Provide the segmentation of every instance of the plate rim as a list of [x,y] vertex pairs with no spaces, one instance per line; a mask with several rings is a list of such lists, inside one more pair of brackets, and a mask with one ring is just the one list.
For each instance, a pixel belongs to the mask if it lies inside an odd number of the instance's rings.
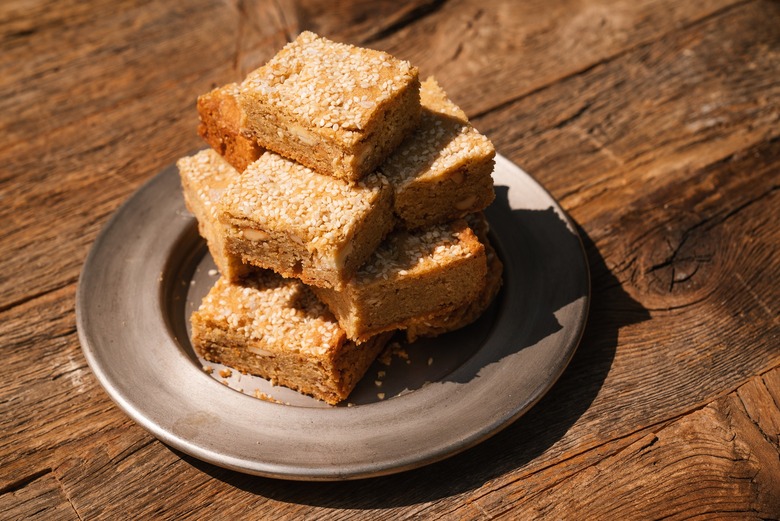
[[[496,154],[496,171],[507,170],[509,175],[518,175],[546,197],[548,203],[577,240],[579,257],[584,275],[584,294],[577,301],[579,316],[563,350],[565,356],[558,360],[544,384],[499,415],[493,424],[461,432],[444,443],[432,443],[423,451],[402,451],[390,457],[376,453],[382,446],[367,439],[361,439],[370,458],[341,465],[332,463],[345,447],[324,445],[325,454],[317,464],[305,465],[299,461],[269,462],[264,458],[222,450],[203,436],[216,429],[213,416],[194,416],[177,428],[175,422],[166,424],[139,405],[128,393],[125,382],[117,382],[116,376],[101,357],[100,346],[96,345],[87,288],[95,284],[95,277],[106,274],[99,264],[105,255],[105,245],[134,205],[155,189],[165,176],[177,175],[175,164],[169,165],[139,187],[114,213],[100,231],[87,256],[80,274],[76,294],[76,322],[79,340],[89,366],[110,398],[133,420],[166,444],[196,458],[218,466],[245,473],[275,478],[312,481],[329,481],[380,476],[417,468],[449,457],[475,446],[510,425],[537,403],[556,382],[569,364],[582,338],[590,308],[591,290],[590,272],[582,239],[573,221],[552,196],[536,179],[503,156]],[[317,424],[328,433],[339,433],[334,424],[363,425],[367,419],[360,416],[381,417],[385,415],[397,415],[401,396],[377,403],[346,408],[327,409],[296,407],[294,415],[298,424]],[[247,408],[275,424],[288,425],[280,411],[286,406],[267,402],[225,388],[216,393],[222,402]],[[444,391],[434,384],[408,394],[431,399],[434,407],[451,408],[448,398],[470,403],[474,400],[467,383],[462,386],[450,386]],[[200,383],[214,380],[184,357],[180,345],[174,345],[176,354],[164,353],[168,364],[186,364],[179,370],[197,387]],[[159,315],[163,313],[161,298],[163,289],[161,284],[155,308]],[[165,324],[164,316],[159,316],[158,327]],[[329,423],[322,420],[324,413],[330,417]],[[408,405],[401,408],[406,414],[410,410]],[[283,432],[276,428],[272,434]],[[429,429],[423,425],[417,425],[421,429]]]

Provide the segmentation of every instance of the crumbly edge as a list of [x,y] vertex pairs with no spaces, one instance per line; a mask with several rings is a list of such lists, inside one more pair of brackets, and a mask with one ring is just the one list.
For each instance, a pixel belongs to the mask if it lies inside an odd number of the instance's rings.
[[232,83],[215,89],[198,97],[197,106],[199,117],[198,134],[209,146],[226,159],[237,171],[242,172],[250,164],[259,158],[263,151],[254,139],[243,134],[242,127],[244,116],[238,101],[238,84]]
[[[385,53],[331,42],[312,33],[304,33],[284,48],[264,66],[249,74],[240,87],[240,102],[245,115],[244,122],[249,132],[263,146],[322,173],[354,182],[373,171],[415,126],[420,113],[420,84],[417,69]],[[362,61],[346,77],[332,78],[333,83],[319,84],[314,88],[310,85],[312,69],[322,65],[320,61],[343,52]]]
[[[408,185],[403,189],[396,191],[394,199],[394,212],[405,228],[412,229],[420,229],[439,223],[450,221],[487,208],[496,199],[493,179],[494,161],[493,157],[483,157],[464,164],[447,172],[445,175],[430,179],[421,179]],[[433,199],[430,194],[437,194]]]
[[407,228],[420,228],[436,223],[449,221],[483,209],[489,205],[495,197],[491,175],[493,171],[495,152],[493,145],[470,124],[462,110],[449,99],[444,91],[432,77],[422,83],[421,92],[422,112],[419,124],[380,168],[390,181],[395,191],[395,212]]
[[225,365],[245,374],[252,374],[266,379],[277,385],[286,387],[334,405],[346,399],[389,339],[389,335],[381,335],[362,344],[352,342],[344,343],[330,359],[322,359],[294,354],[286,354],[273,357],[266,357],[246,351],[244,344],[224,330],[210,329],[208,325],[193,325],[193,342],[199,354],[208,361]]
[[[307,232],[319,235],[302,237],[281,218],[269,219],[267,215],[276,213],[269,210],[275,205],[289,205],[290,200],[276,201],[267,190],[263,196],[270,201],[261,198],[246,208],[247,200],[255,197],[240,183],[245,182],[250,186],[249,179],[256,169],[264,168],[264,161],[288,161],[267,154],[244,173],[241,180],[230,187],[229,192],[223,198],[219,211],[219,219],[222,224],[228,250],[246,263],[275,271],[283,276],[299,278],[307,284],[323,287],[341,288],[370,256],[395,224],[392,211],[392,190],[380,175],[373,185],[375,191],[371,196],[370,205],[354,216],[336,216],[347,223],[337,231],[344,236],[338,237],[326,227],[312,231],[307,228]],[[344,184],[341,180],[333,179],[308,171],[307,175],[320,180],[327,179],[327,183]],[[255,216],[251,208],[263,210]]]
[[[269,273],[258,275],[262,289],[258,292],[251,286],[231,285],[221,278],[191,318],[193,347],[202,357],[211,362],[224,364],[243,373],[253,374],[268,379],[276,385],[282,385],[333,404],[345,399],[389,339],[389,335],[373,338],[360,345],[345,340],[343,332],[324,337],[311,330],[307,332],[300,329],[317,327],[317,320],[284,322],[289,332],[285,334],[277,328],[266,332],[263,323],[253,324],[251,316],[244,315],[248,305],[270,306],[268,314],[279,313],[279,318],[296,315],[295,308],[279,308],[279,303],[266,295],[263,290],[273,291],[273,283],[307,294],[309,290],[296,281],[285,281]],[[294,344],[298,334],[329,339],[327,346],[316,350],[295,348]],[[305,305],[310,299],[303,297],[295,301],[304,307],[299,312],[319,317],[327,323],[334,320],[321,304],[313,308]],[[264,340],[271,334],[284,336],[283,344],[276,341],[270,344]],[[330,329],[338,326],[334,322]]]
[[340,292],[329,289],[313,288],[315,293],[331,310],[350,339],[360,342],[380,332],[407,328],[414,317],[447,314],[475,299],[484,286],[487,267],[484,247],[462,219],[447,226],[450,234],[465,253],[433,262],[424,259],[419,268],[404,269],[405,264],[391,265],[374,272],[367,271],[365,267]]
[[446,313],[415,317],[411,319],[405,331],[409,343],[413,342],[422,337],[433,337],[459,329],[476,321],[487,309],[497,295],[503,283],[503,264],[488,238],[488,225],[484,216],[480,211],[475,218],[468,218],[469,225],[485,248],[487,267],[487,273],[484,285],[477,298],[456,309]]
[[217,217],[216,211],[219,195],[238,174],[234,169],[212,150],[203,150],[192,156],[182,158],[176,163],[179,169],[185,203],[186,207],[195,217],[198,224],[199,234],[205,239],[209,250],[220,273],[232,281],[237,281],[251,272],[252,268],[244,264],[239,257],[228,250],[223,228]]

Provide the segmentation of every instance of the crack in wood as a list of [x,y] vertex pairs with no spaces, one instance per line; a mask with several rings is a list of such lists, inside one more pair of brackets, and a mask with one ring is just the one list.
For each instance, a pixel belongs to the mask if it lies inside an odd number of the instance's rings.
[[[58,380],[66,376],[71,376],[78,377],[79,375],[74,373],[78,373],[87,370],[88,367],[86,363],[82,364],[76,364],[71,357],[70,364],[67,370],[63,371],[63,372],[52,376],[50,380],[54,381]],[[77,331],[73,327],[73,332]]]
[[0,305],[0,313],[3,313],[12,309],[13,308],[23,305],[35,300],[46,296],[57,291],[62,290],[78,281],[78,277],[72,278],[73,277],[67,279],[62,283],[47,289],[42,290],[36,293],[30,295],[26,295],[16,300]]
[[445,6],[448,0],[429,0],[428,2],[417,6],[411,9],[396,21],[365,38],[362,43],[366,44],[370,44],[388,37],[410,25],[418,23],[423,19],[435,13]]
[[[735,399],[738,400],[741,405],[744,416],[749,419],[768,444],[778,452],[778,456],[780,457],[780,447],[772,437],[750,413],[747,405],[738,389],[735,393]],[[771,399],[776,409],[780,410],[780,408],[769,390],[764,379],[765,372],[764,374],[757,377],[757,381],[760,382],[765,392]]]
[[118,463],[124,460],[150,446],[154,444],[158,441],[157,438],[150,437],[137,444],[130,445],[122,451],[109,460],[113,463]]
[[[644,274],[650,274],[662,269],[671,267],[672,273],[669,288],[670,293],[675,285],[689,280],[695,273],[702,263],[711,263],[714,255],[704,254],[681,255],[684,247],[695,231],[701,228],[708,232],[725,222],[764,198],[769,196],[780,187],[774,186],[768,190],[744,202],[721,216],[717,214],[706,217],[684,230],[680,239],[675,246],[667,240],[671,253],[662,261],[652,265],[646,270]],[[676,276],[676,265],[685,262],[696,262],[697,264],[693,271],[680,277]],[[774,318],[771,309],[758,299],[758,303]],[[721,163],[728,160],[727,158],[713,164]],[[739,280],[745,285],[744,280]],[[755,297],[757,296],[750,292]]]
[[568,117],[556,123],[553,128],[560,129],[576,121],[590,109],[593,104],[593,100],[587,100],[575,113]]
[[[749,380],[740,383],[733,388],[717,395],[697,406],[689,408],[663,420],[643,427],[596,445],[590,446],[581,451],[573,453],[562,459],[553,460],[529,473],[520,475],[513,479],[494,488],[485,491],[470,500],[474,501],[483,498],[515,483],[528,478],[556,466],[579,457],[590,452],[595,451],[619,441],[624,440],[640,434],[644,431],[648,432],[641,439],[630,443],[609,454],[610,459],[629,449],[638,450],[644,450],[654,446],[660,440],[659,434],[676,422],[690,415],[709,407],[715,402],[734,393],[741,387],[745,385]],[[580,473],[587,469],[598,465],[604,460],[602,458],[580,469],[575,473]],[[568,475],[551,484],[547,489],[570,478]],[[773,366],[757,376],[763,376],[777,367]],[[541,491],[527,498],[533,498],[545,491]],[[637,446],[636,444],[641,442],[644,444]]]
[[9,483],[3,487],[0,488],[0,495],[2,495],[15,492],[25,487],[31,483],[49,474],[53,474],[53,470],[50,468],[44,468]]

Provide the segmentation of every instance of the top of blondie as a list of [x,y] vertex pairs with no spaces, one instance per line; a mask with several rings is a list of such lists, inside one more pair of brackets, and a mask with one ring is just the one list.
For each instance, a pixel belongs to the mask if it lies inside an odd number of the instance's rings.
[[286,279],[268,270],[260,270],[239,283],[232,284],[222,276],[203,301],[198,311],[199,319],[216,324],[246,338],[249,342],[248,350],[258,349],[269,352],[298,352],[306,354],[322,355],[344,343],[346,335],[325,305],[316,298],[309,288],[296,279]]
[[386,280],[422,274],[437,270],[455,260],[469,258],[482,254],[484,248],[463,218],[448,223],[436,225],[414,232],[398,230],[389,235],[376,251],[372,257],[358,272],[355,278],[357,282],[363,284],[381,279]]
[[217,205],[222,195],[231,182],[235,181],[240,174],[213,149],[204,149],[193,155],[180,158],[177,163],[181,176],[195,189],[198,198],[209,212],[212,217],[217,218]]
[[266,230],[282,231],[321,253],[329,253],[339,249],[353,233],[373,207],[383,190],[389,190],[387,179],[379,173],[372,173],[359,182],[351,185],[343,180],[317,173],[295,162],[271,152],[265,152],[256,162],[252,163],[238,179],[227,190],[221,201],[221,209],[229,218],[249,220]]
[[417,69],[408,62],[400,60],[384,52],[334,42],[307,31],[288,44],[266,64],[248,75],[241,87],[242,95],[248,94],[261,99],[266,103],[292,113],[297,119],[312,126],[328,130],[360,133],[366,127],[382,105],[401,91],[417,81]]
[[449,99],[435,80],[430,78],[421,84],[421,95],[422,111],[418,128],[398,148],[379,169],[390,178],[397,190],[402,190],[405,186],[414,181],[435,178],[443,173],[472,161],[495,157],[495,149],[489,139],[477,131],[468,121],[464,112]]

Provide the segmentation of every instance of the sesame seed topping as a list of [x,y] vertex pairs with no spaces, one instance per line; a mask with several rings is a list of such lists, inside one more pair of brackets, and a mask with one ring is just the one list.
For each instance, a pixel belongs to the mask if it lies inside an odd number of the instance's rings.
[[[241,86],[241,95],[254,99],[291,114],[298,120],[311,126],[327,127],[333,130],[360,131],[366,126],[380,106],[416,81],[418,71],[407,62],[395,58],[386,53],[330,41],[309,32],[303,32],[297,39],[287,45],[265,65],[250,74]],[[370,99],[371,103],[355,102]]]
[[328,310],[303,283],[294,279],[285,279],[269,271],[261,271],[239,284],[231,284],[224,278],[220,278],[204,300],[196,313],[200,319],[221,330],[230,331],[230,335],[243,338],[248,350],[261,356],[270,356],[274,353],[289,352],[320,356],[341,346],[346,340],[345,334]]
[[495,156],[495,150],[491,142],[470,125],[458,107],[448,99],[435,81],[427,80],[421,86],[422,109],[420,122],[414,133],[402,143],[396,151],[381,168],[397,191],[401,191],[414,182],[431,180],[456,170],[468,162],[489,158]]
[[479,253],[472,249],[467,238],[471,233],[465,221],[458,220],[449,223],[437,225],[413,232],[398,230],[390,234],[378,248],[372,257],[358,272],[354,280],[354,284],[367,285],[379,280],[394,281],[404,278],[413,278],[446,265],[454,260],[471,257]]
[[343,180],[319,174],[299,164],[267,151],[262,157],[248,167],[238,180],[227,189],[222,200],[222,209],[230,218],[252,221],[255,228],[271,232],[279,231],[293,237],[310,251],[316,251],[321,256],[330,256],[338,253],[353,234],[356,228],[373,209],[385,185],[382,174],[370,174],[359,183],[351,185]]
[[217,205],[222,195],[231,182],[233,182],[240,174],[213,149],[204,149],[192,156],[184,157],[176,162],[184,182],[189,184],[196,192],[198,200],[209,213],[214,220],[217,216]]

